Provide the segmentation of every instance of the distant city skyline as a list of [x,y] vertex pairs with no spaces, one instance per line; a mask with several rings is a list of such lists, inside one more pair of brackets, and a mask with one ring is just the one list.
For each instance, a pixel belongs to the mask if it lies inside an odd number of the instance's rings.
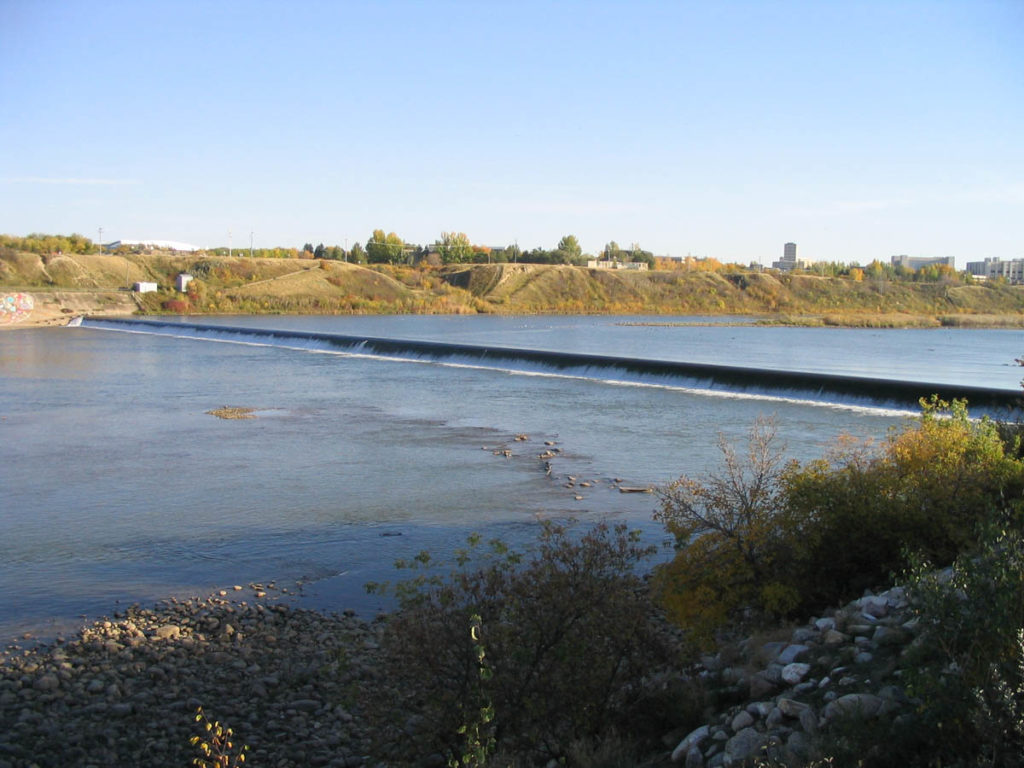
[[59,3],[8,0],[0,5],[0,94],[8,111],[0,126],[0,233],[79,233],[96,240],[154,239],[220,246],[249,247],[300,247],[307,242],[353,246],[381,227],[413,243],[430,244],[445,231],[465,231],[475,244],[554,248],[562,235],[575,234],[586,253],[597,254],[611,240],[661,254],[770,265],[786,242],[798,243],[802,259],[867,263],[900,254],[970,261],[1024,257],[1024,5],[1016,0],[832,3],[755,0],[735,3],[466,1],[298,2],[70,0]]

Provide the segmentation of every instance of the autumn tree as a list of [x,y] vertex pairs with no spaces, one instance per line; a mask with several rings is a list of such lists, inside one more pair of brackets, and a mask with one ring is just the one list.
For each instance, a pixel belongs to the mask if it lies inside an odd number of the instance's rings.
[[392,232],[385,235],[384,231],[376,228],[366,245],[367,259],[369,263],[395,263],[400,262],[404,247],[404,242],[396,233]]
[[710,641],[715,630],[749,607],[762,606],[769,612],[785,613],[796,600],[788,587],[773,580],[773,564],[781,560],[786,548],[786,528],[778,523],[783,489],[783,450],[775,441],[776,427],[770,420],[758,420],[750,431],[744,456],[720,435],[721,467],[701,480],[683,476],[660,491],[661,507],[655,516],[675,539],[678,551],[673,561],[658,569],[654,586],[671,619],[690,631],[692,640],[700,646]]
[[353,263],[363,264],[367,262],[367,254],[361,243],[355,242],[349,254],[349,260]]

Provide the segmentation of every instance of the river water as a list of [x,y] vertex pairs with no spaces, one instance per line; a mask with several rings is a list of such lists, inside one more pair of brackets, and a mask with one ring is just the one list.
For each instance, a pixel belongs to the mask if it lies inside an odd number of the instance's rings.
[[[715,391],[676,383],[512,365],[482,367],[462,359],[370,354],[307,344],[262,332],[274,329],[711,364],[1018,390],[1024,332],[1000,330],[859,330],[772,328],[725,325],[664,325],[672,318],[544,317],[402,317],[203,317],[202,323],[247,328],[254,332],[230,336],[187,328],[169,335],[139,324],[17,330],[0,336],[0,642],[24,632],[47,637],[116,610],[117,606],[252,582],[303,583],[300,605],[369,614],[388,605],[363,592],[365,581],[393,578],[392,561],[425,549],[444,555],[475,531],[527,544],[543,517],[622,521],[642,530],[650,542],[665,538],[651,519],[656,497],[621,493],[614,487],[656,485],[715,466],[717,435],[740,441],[757,417],[772,416],[790,455],[803,460],[822,454],[840,433],[878,439],[913,415],[907,408],[777,393]],[[255,408],[256,419],[227,421],[206,413],[223,405]],[[545,466],[545,441],[560,451]]]

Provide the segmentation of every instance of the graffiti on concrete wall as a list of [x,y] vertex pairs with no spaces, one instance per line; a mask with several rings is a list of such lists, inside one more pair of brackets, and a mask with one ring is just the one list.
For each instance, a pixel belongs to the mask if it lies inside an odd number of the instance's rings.
[[0,325],[18,323],[29,317],[35,305],[34,299],[30,294],[20,293],[9,293],[0,295]]

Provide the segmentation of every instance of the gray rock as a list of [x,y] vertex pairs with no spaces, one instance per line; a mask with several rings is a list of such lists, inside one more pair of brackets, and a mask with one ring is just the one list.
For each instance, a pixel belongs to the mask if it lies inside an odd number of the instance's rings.
[[775,683],[771,682],[762,672],[751,677],[749,683],[750,697],[754,699],[761,699],[770,695],[776,691],[778,687]]
[[747,711],[743,710],[736,715],[732,720],[730,724],[731,729],[735,732],[738,732],[745,728],[753,725],[755,721],[753,716]]
[[888,600],[884,597],[880,596],[871,596],[862,598],[858,601],[859,605],[864,616],[877,619],[887,616],[889,612]]
[[688,752],[691,748],[698,747],[708,736],[711,728],[707,725],[703,725],[691,731],[686,737],[684,737],[673,751],[670,759],[675,762],[686,756]]
[[775,641],[763,644],[756,656],[766,665],[777,660],[780,653],[787,647],[788,643],[779,641]]
[[871,694],[863,693],[851,693],[838,698],[827,705],[823,713],[824,717],[828,722],[840,717],[874,717],[879,711],[883,700]]
[[816,629],[809,627],[800,627],[795,629],[791,638],[792,643],[797,644],[804,644],[817,638],[819,633]]
[[179,637],[181,633],[181,629],[179,626],[172,624],[166,624],[156,628],[153,634],[156,638],[165,640],[168,639],[175,639]]
[[702,768],[704,762],[702,753],[699,748],[695,746],[690,749],[686,754],[685,761],[685,768]]
[[909,641],[910,637],[909,633],[902,629],[893,627],[883,626],[878,626],[875,631],[872,637],[873,642],[880,647],[894,647],[904,645]]
[[799,713],[798,719],[803,731],[812,736],[816,734],[818,730],[818,719],[812,708],[808,707]]
[[836,629],[836,623],[834,618],[830,617],[816,619],[814,623],[815,628],[824,633],[825,632]]
[[766,743],[767,737],[749,726],[738,733],[727,742],[724,752],[724,765],[728,766],[737,765],[757,755]]
[[846,643],[849,639],[847,635],[834,629],[830,629],[825,631],[822,638],[823,642],[826,646],[837,646]]
[[41,692],[48,692],[57,690],[60,686],[60,682],[57,676],[52,674],[46,674],[36,679],[33,684],[34,689]]
[[777,705],[780,711],[787,717],[799,717],[800,714],[810,708],[808,704],[791,699],[783,697],[778,700]]
[[782,670],[781,675],[783,681],[789,685],[795,685],[801,682],[804,678],[809,673],[811,668],[809,664],[797,662],[787,664]]
[[779,654],[776,660],[778,663],[784,666],[797,661],[811,649],[805,644],[790,644]]

